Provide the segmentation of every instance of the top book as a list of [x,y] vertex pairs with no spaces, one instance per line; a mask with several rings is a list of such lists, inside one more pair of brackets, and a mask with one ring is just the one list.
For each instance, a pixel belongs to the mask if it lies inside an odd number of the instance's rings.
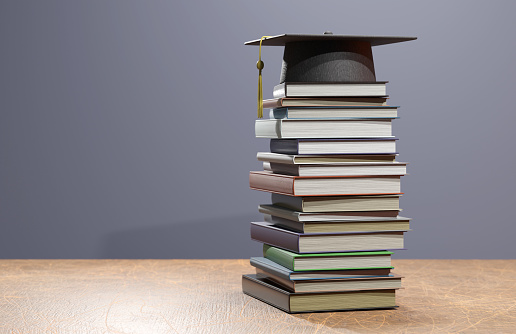
[[296,97],[386,97],[386,82],[362,82],[358,83],[354,82],[350,83],[336,82],[312,82],[308,83],[288,82],[284,82],[274,87],[273,94],[273,98]]

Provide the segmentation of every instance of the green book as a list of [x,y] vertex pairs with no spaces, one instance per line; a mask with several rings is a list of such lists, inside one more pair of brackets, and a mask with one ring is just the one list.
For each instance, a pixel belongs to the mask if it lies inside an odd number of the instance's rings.
[[335,270],[358,269],[371,269],[392,268],[391,263],[391,256],[392,252],[388,251],[355,252],[335,253],[319,253],[299,254],[265,244],[263,246],[263,256],[268,259],[282,266],[294,271],[321,270]]

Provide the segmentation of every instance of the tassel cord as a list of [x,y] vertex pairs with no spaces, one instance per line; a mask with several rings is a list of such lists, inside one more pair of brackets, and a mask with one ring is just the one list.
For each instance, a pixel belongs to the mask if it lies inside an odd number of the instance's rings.
[[260,40],[259,51],[259,59],[256,65],[259,71],[258,88],[258,96],[257,117],[259,118],[263,118],[263,99],[262,80],[262,69],[264,68],[264,64],[262,60],[261,59],[261,50],[263,38],[264,39],[272,36],[262,36]]

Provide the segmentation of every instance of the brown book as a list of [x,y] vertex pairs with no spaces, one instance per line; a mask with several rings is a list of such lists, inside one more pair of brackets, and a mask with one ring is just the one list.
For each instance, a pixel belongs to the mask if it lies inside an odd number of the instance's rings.
[[257,190],[294,196],[327,196],[350,195],[369,195],[392,194],[401,194],[400,189],[400,176],[299,176],[294,176],[277,174],[266,171],[252,171],[249,176],[250,188]]

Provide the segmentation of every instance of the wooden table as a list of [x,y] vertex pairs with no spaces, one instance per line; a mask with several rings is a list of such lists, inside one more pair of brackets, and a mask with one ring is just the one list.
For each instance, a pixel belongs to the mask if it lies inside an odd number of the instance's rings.
[[243,294],[241,290],[241,274],[254,272],[247,260],[0,260],[0,333],[270,333],[422,333],[461,332],[516,333],[516,260],[394,260],[395,272],[405,276],[403,289],[397,292],[398,310],[389,310],[289,315]]

